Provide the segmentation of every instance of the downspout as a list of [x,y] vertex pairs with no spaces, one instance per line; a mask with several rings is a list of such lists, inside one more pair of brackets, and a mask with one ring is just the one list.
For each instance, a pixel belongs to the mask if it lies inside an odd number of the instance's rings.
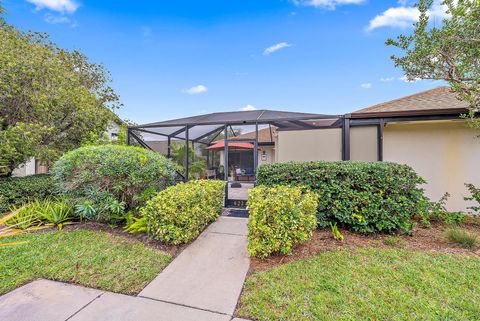
[[186,156],[186,166],[185,177],[185,181],[188,181],[189,179],[189,126],[185,126],[185,136]]
[[351,115],[346,113],[343,117],[342,132],[342,160],[346,161],[351,159],[350,158],[350,119]]

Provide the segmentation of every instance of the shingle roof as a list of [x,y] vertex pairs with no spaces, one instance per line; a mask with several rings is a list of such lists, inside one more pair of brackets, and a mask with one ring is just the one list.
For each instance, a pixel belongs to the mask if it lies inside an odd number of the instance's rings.
[[[263,143],[272,142],[272,138],[270,128],[264,128],[258,130],[258,141],[259,143]],[[256,134],[255,131],[251,131],[253,132],[244,133],[234,137],[232,138],[243,138],[254,139]],[[272,127],[272,131],[274,130]]]
[[412,115],[434,115],[458,113],[462,113],[467,109],[468,105],[467,103],[457,99],[455,94],[451,91],[449,87],[443,86],[445,87],[439,87],[429,90],[390,101],[382,103],[358,110],[352,113],[352,118],[392,116]]

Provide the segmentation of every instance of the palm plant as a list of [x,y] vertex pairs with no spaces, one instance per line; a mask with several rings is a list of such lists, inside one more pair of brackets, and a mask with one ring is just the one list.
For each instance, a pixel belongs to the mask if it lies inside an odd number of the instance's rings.
[[[189,155],[189,178],[199,178],[197,177],[206,174],[206,163],[203,157],[198,158],[198,155],[196,160],[194,160],[195,152],[193,148],[189,145],[188,149]],[[177,167],[177,171],[181,172],[185,172],[186,164],[186,144],[172,144],[171,147],[171,153],[172,159],[175,163]]]

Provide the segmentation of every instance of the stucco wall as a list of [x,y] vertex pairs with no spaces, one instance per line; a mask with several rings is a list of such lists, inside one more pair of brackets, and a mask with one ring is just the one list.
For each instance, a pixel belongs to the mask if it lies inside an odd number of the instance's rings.
[[276,154],[277,162],[300,161],[305,161],[326,160],[330,161],[341,160],[342,156],[342,136],[341,129],[337,128],[331,129],[308,130],[290,131],[279,131],[277,139]]
[[426,179],[428,183],[425,187],[427,196],[436,202],[445,192],[449,192],[451,196],[447,204],[448,209],[452,211],[465,211],[467,204],[463,199],[467,192],[463,183],[470,182],[480,187],[480,172],[478,168],[480,161],[480,138],[476,138],[473,130],[468,128],[464,121],[440,121],[433,122],[389,123],[384,129],[384,160],[407,164],[413,167],[416,172]]
[[[259,165],[264,164],[270,163],[274,163],[275,161],[275,151],[274,146],[259,146],[258,157],[258,159]],[[265,157],[261,157],[264,153]]]
[[350,160],[367,161],[378,161],[378,139],[377,126],[356,126],[350,128]]

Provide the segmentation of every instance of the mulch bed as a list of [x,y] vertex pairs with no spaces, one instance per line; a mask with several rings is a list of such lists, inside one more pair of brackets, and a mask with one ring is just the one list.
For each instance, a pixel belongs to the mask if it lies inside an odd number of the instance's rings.
[[[391,235],[387,234],[360,234],[354,233],[341,229],[341,232],[344,236],[344,241],[339,241],[335,240],[332,235],[331,230],[326,228],[314,231],[313,237],[308,241],[295,247],[292,255],[274,255],[264,259],[251,258],[250,273],[267,270],[275,266],[295,261],[312,256],[316,255],[322,252],[340,249],[353,249],[361,247],[398,249],[399,248],[418,251],[426,251],[472,255],[480,258],[480,248],[473,250],[466,249],[454,244],[448,242],[444,237],[444,233],[450,226],[439,224],[435,224],[430,228],[414,227],[412,235],[402,234]],[[478,235],[480,241],[480,221],[473,220],[465,224],[460,227],[473,233]],[[386,240],[395,236],[399,241],[394,245],[386,245]]]

